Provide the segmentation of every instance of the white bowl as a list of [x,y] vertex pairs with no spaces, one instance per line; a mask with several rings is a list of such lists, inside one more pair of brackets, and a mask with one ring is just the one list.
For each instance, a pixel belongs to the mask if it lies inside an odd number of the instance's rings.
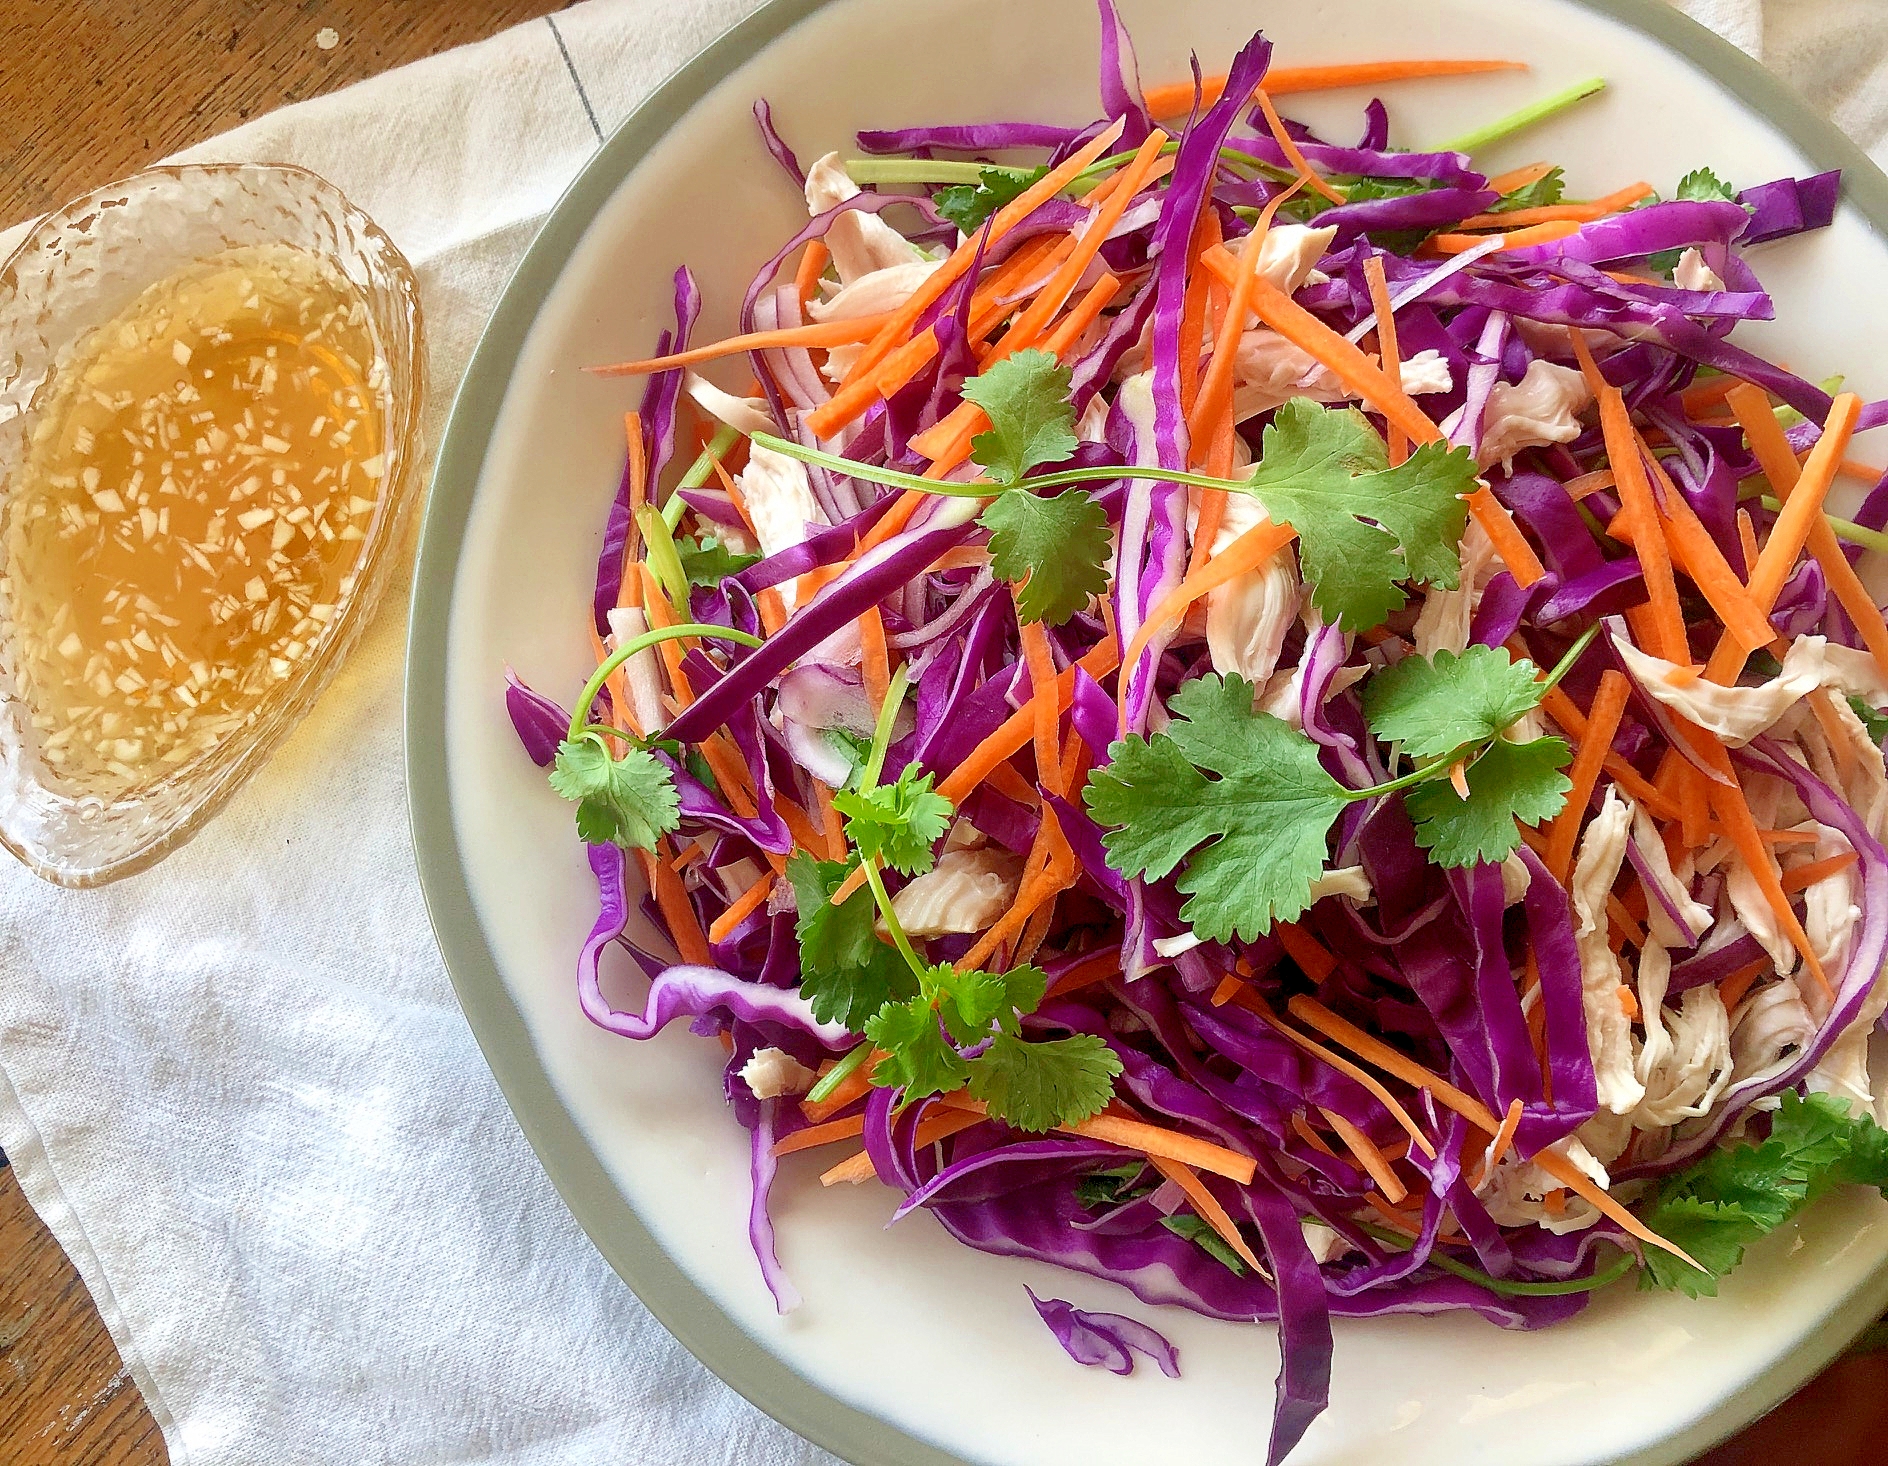
[[[720,1049],[678,1028],[639,1046],[592,1028],[574,1000],[574,960],[595,913],[594,886],[564,805],[518,748],[501,706],[505,665],[556,696],[572,694],[591,665],[583,631],[603,518],[622,467],[621,417],[638,385],[583,376],[580,366],[647,353],[669,313],[669,275],[686,261],[706,293],[700,340],[732,330],[742,285],[805,211],[758,141],[748,109],[762,95],[803,160],[850,146],[855,128],[1014,116],[1072,122],[1093,117],[1096,26],[1089,1],[778,0],[709,49],[629,120],[566,195],[518,272],[472,363],[443,449],[427,519],[415,600],[409,678],[409,759],[417,842],[430,907],[464,1006],[513,1108],[577,1218],[648,1305],[709,1366],[782,1421],[851,1460],[875,1463],[1215,1462],[1258,1459],[1270,1423],[1275,1332],[1144,1307],[1114,1285],[958,1247],[922,1212],[886,1231],[894,1196],[876,1185],[821,1191],[817,1156],[791,1157],[775,1194],[783,1259],[807,1301],[778,1318],[746,1246],[747,1141],[720,1099]],[[1848,171],[1847,204],[1832,230],[1765,249],[1758,263],[1783,319],[1751,335],[1812,380],[1840,370],[1869,397],[1888,392],[1879,354],[1888,308],[1866,282],[1888,280],[1888,179],[1753,63],[1655,0],[1290,0],[1123,0],[1147,81],[1183,78],[1192,49],[1212,71],[1263,24],[1283,64],[1458,53],[1524,58],[1534,72],[1388,88],[1395,139],[1408,146],[1446,137],[1591,73],[1610,78],[1609,93],[1487,157],[1495,168],[1547,157],[1565,165],[1576,196],[1644,177],[1666,188],[1701,163],[1745,184],[1839,165]],[[1680,1461],[1769,1407],[1813,1373],[1888,1303],[1888,1205],[1858,1193],[1832,1198],[1757,1249],[1714,1301],[1609,1289],[1573,1322],[1536,1334],[1508,1334],[1469,1316],[1338,1323],[1334,1400],[1293,1461],[1448,1466]],[[1145,1370],[1130,1381],[1070,1364],[1028,1306],[1022,1287],[1150,1319],[1181,1348],[1182,1382]],[[1292,99],[1291,111],[1341,137],[1356,127],[1364,93]]]

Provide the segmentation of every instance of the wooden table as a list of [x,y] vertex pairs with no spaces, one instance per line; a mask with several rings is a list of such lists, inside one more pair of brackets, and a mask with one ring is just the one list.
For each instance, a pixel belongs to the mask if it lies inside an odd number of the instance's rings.
[[[563,7],[562,0],[22,0],[0,0],[0,225],[24,217],[251,117]],[[0,1462],[31,1466],[159,1466],[167,1460],[161,1435],[123,1368],[80,1279],[21,1195],[10,1169],[0,1169]],[[1699,1466],[1873,1466],[1888,1450],[1888,1353],[1843,1360],[1782,1409],[1703,1461]]]

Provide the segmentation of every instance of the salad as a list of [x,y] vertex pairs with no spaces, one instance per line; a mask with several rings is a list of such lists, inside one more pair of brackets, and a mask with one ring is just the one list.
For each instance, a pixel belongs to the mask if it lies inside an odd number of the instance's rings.
[[[655,356],[598,370],[647,379],[597,566],[590,679],[567,707],[512,678],[506,701],[524,745],[575,809],[601,906],[578,963],[578,999],[595,1023],[640,1040],[680,1018],[724,1049],[726,1100],[751,1137],[753,1250],[782,1311],[798,1300],[776,1254],[767,1201],[781,1156],[821,1148],[825,1183],[879,1181],[970,1246],[1113,1280],[1141,1302],[1278,1325],[1282,1352],[1271,1459],[1287,1455],[1328,1401],[1335,1317],[1470,1310],[1504,1327],[1551,1326],[1615,1281],[1709,1295],[1750,1246],[1832,1185],[1888,1186],[1868,1057],[1888,943],[1888,628],[1856,565],[1888,544],[1888,482],[1847,455],[1888,408],[1801,378],[1736,341],[1740,322],[1771,318],[1759,247],[1832,221],[1837,175],[1735,186],[1700,168],[1663,199],[1644,181],[1583,202],[1548,162],[1488,177],[1474,154],[1599,88],[1574,87],[1439,149],[1393,148],[1387,107],[1371,100],[1356,145],[1327,141],[1277,111],[1289,92],[1495,70],[1501,61],[1417,61],[1288,70],[1255,35],[1223,74],[1145,90],[1110,0],[1100,0],[1102,118],[1083,128],[988,122],[873,132],[803,168],[757,103],[759,130],[810,213],[747,286],[736,337],[696,344],[697,286],[684,267]],[[1127,1372],[1138,1354],[1176,1374],[1177,1352],[1146,1322],[1029,1296],[1074,1358]],[[1830,511],[1842,479],[1857,478],[1852,518]]]

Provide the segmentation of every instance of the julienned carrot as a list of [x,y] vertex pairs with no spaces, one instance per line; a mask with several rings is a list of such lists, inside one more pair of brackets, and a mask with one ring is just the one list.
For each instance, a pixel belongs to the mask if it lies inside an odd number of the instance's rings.
[[862,680],[873,715],[877,715],[889,690],[891,675],[890,661],[883,621],[877,606],[873,604],[858,619],[862,651]]
[[1522,590],[1531,587],[1545,576],[1545,568],[1506,508],[1484,483],[1467,497],[1471,513],[1489,539],[1499,558]]
[[[1401,357],[1395,317],[1381,255],[1372,252],[1364,260],[1364,274],[1372,305],[1381,367],[1386,377],[1401,382]],[[1386,448],[1392,465],[1401,464],[1407,457],[1410,445],[1399,428],[1390,427]]]
[[1706,784],[1707,795],[1734,847],[1757,882],[1779,924],[1827,996],[1833,998],[1835,992],[1816,952],[1781,885],[1780,872],[1773,852],[1764,841],[1735,775],[1726,749],[1714,742],[1707,751],[1724,782],[1711,781]]
[[1049,987],[1048,996],[1060,996],[1087,988],[1118,974],[1120,970],[1120,958],[1118,949],[1110,948],[1081,961],[1054,979]]
[[1569,777],[1573,784],[1564,807],[1551,826],[1545,860],[1551,872],[1566,886],[1572,869],[1574,849],[1606,754],[1610,749],[1630,694],[1630,685],[1623,673],[1610,669],[1603,674]]
[[1293,922],[1276,922],[1271,933],[1286,953],[1314,983],[1321,983],[1337,970],[1337,958],[1305,928]]
[[1781,875],[1780,885],[1787,892],[1796,892],[1847,869],[1856,863],[1859,857],[1855,851],[1852,850],[1792,868]]
[[1177,1161],[1227,1178],[1241,1185],[1250,1185],[1256,1173],[1256,1163],[1252,1158],[1195,1137],[1135,1120],[1101,1114],[1074,1126],[1057,1127],[1067,1133],[1118,1145],[1147,1155]]
[[1770,959],[1766,956],[1754,960],[1718,981],[1716,985],[1720,1000],[1728,1011],[1733,1013],[1758,977],[1772,969]]
[[1316,192],[1333,204],[1343,204],[1345,196],[1332,187],[1309,163],[1285,127],[1265,87],[1261,85],[1255,92],[1254,100],[1265,118],[1268,129],[1292,169]]
[[[1272,68],[1264,78],[1265,91],[1276,96],[1424,78],[1450,77],[1528,68],[1527,63],[1504,60],[1406,60]],[[1195,104],[1196,83],[1189,81],[1145,88],[1142,96],[1151,115],[1158,118],[1184,117]],[[1201,78],[1198,84],[1200,106],[1209,106],[1223,95],[1228,76],[1221,74]]]
[[708,943],[692,904],[685,893],[671,850],[671,842],[664,836],[654,852],[641,852],[645,875],[669,935],[683,961],[695,965],[712,965],[712,959]]
[[1110,272],[1101,276],[1043,340],[1043,349],[1062,359],[1118,294],[1121,288],[1120,278]]
[[1391,1167],[1387,1158],[1368,1136],[1337,1111],[1320,1106],[1320,1112],[1362,1167],[1392,1205],[1400,1204],[1408,1195],[1408,1191]]
[[776,1157],[818,1147],[836,1141],[858,1137],[863,1133],[865,1117],[861,1114],[823,1123],[813,1124],[775,1141],[771,1151]]
[[1724,627],[1750,651],[1769,644],[1777,637],[1766,616],[1725,559],[1719,547],[1665,471],[1640,440],[1641,463],[1649,469],[1663,496],[1654,506],[1674,558],[1718,615]]
[[824,833],[815,827],[809,815],[797,804],[776,790],[774,803],[797,846],[817,855],[826,852],[827,842]]
[[[942,1109],[926,1115],[920,1120],[913,1137],[914,1146],[923,1148],[982,1122],[984,1117],[979,1113],[950,1109]],[[820,1175],[821,1186],[830,1186],[844,1182],[856,1185],[872,1178],[875,1173],[869,1152],[861,1151]]]
[[[1031,704],[1036,696],[1052,694],[1060,710],[1066,707],[1074,692],[1075,666],[1061,672],[1050,688],[1032,692],[1031,703],[1025,703],[980,744],[973,748],[937,788],[937,792],[957,806],[987,777],[997,764],[1005,762],[1031,740],[1034,729],[1035,713]],[[1119,664],[1116,640],[1112,636],[1082,657],[1076,665],[1098,680],[1114,670]]]
[[1600,408],[1600,418],[1610,465],[1614,472],[1623,508],[1633,529],[1633,547],[1642,568],[1655,636],[1644,649],[1670,662],[1685,663],[1690,661],[1685,625],[1666,544],[1628,409],[1621,394],[1602,377],[1580,330],[1569,331],[1576,355]]
[[1166,625],[1178,619],[1194,601],[1249,570],[1257,568],[1296,537],[1292,528],[1266,520],[1241,534],[1223,552],[1212,557],[1200,571],[1190,574],[1160,600],[1151,610],[1130,641],[1123,664],[1132,667],[1155,635]]
[[1306,353],[1330,368],[1347,390],[1363,399],[1366,404],[1418,444],[1441,440],[1443,435],[1407,394],[1355,345],[1349,342],[1300,305],[1276,285],[1261,276],[1254,281],[1253,307],[1263,322]]
[[[692,686],[682,666],[683,651],[681,641],[672,639],[658,644],[657,649],[670,685],[670,693],[678,705],[684,707],[693,702]],[[680,624],[646,561],[637,564],[643,581],[643,608],[652,630]]]
[[1039,783],[1044,790],[1059,797],[1067,792],[1060,779],[1061,769],[1058,735],[1061,713],[1056,700],[1049,697],[1036,698],[1033,694],[1052,685],[1056,675],[1053,656],[1046,630],[1040,621],[1026,621],[1021,623],[1021,644],[1030,681],[1031,694],[1030,705],[1034,710],[1033,734]]
[[635,513],[647,502],[647,457],[641,415],[635,412],[626,412],[624,416],[630,508],[617,601],[619,606],[641,605],[641,578],[631,570],[641,551],[641,537]]
[[1072,883],[1079,869],[1053,809],[1044,808],[1021,883],[1008,909],[956,963],[960,970],[977,970],[1001,947],[1017,934],[1044,903],[1052,900]]
[[1522,1117],[1523,1103],[1517,1096],[1511,1103],[1491,1144],[1472,1188],[1478,1190],[1493,1173],[1511,1145]]
[[1159,1156],[1150,1156],[1149,1161],[1157,1171],[1181,1189],[1197,1213],[1249,1268],[1262,1277],[1270,1277],[1269,1273],[1247,1244],[1230,1216],[1193,1170],[1181,1163]]
[[1545,162],[1538,162],[1488,178],[1487,189],[1506,196],[1543,179],[1554,170],[1555,165]]
[[825,348],[868,341],[892,319],[894,311],[875,315],[753,332],[735,336],[669,356],[616,363],[585,368],[592,375],[607,377],[649,374],[757,350],[794,347]]
[[1231,403],[1239,340],[1246,327],[1259,257],[1278,208],[1302,187],[1302,180],[1272,196],[1243,240],[1236,258],[1236,274],[1230,283],[1231,294],[1214,343],[1211,357],[1188,424],[1190,436],[1196,440],[1208,435],[1209,428]]
[[1207,318],[1213,275],[1197,266],[1202,254],[1221,245],[1223,238],[1216,209],[1204,209],[1198,217],[1189,244],[1191,265],[1185,287],[1177,355],[1179,400],[1182,417],[1190,415],[1196,402],[1200,381],[1200,362],[1204,348]]
[[[1495,1137],[1501,1128],[1492,1113],[1476,1099],[1360,1029],[1309,997],[1294,997],[1288,1005],[1293,1014],[1337,1042],[1341,1042],[1366,1059],[1416,1087],[1429,1091],[1438,1101]],[[1558,1152],[1543,1148],[1532,1157],[1533,1161],[1641,1241],[1668,1251],[1697,1267],[1688,1254],[1645,1226],[1638,1218]]]
[[[859,373],[869,372],[908,336],[927,308],[973,265],[983,249],[1004,239],[1018,224],[1064,188],[1119,140],[1126,121],[1121,118],[995,213],[978,232],[963,243],[932,272],[904,304],[892,312],[868,340],[853,370]],[[830,438],[872,401],[870,395],[856,404],[841,408],[839,394],[805,418],[806,427],[819,438]]]
[[[1884,676],[1888,678],[1888,622],[1850,563],[1826,520],[1819,516],[1810,523],[1807,546]],[[1725,394],[1759,462],[1780,500],[1792,494],[1802,472],[1783,430],[1770,409],[1767,395],[1754,386],[1738,383]],[[1751,555],[1753,567],[1760,556]]]
[[819,281],[830,259],[830,250],[822,238],[810,239],[805,247],[795,278],[796,291],[803,306],[817,293]]
[[707,935],[711,945],[720,943],[739,926],[741,922],[765,901],[775,885],[776,875],[767,871],[710,924]]
[[1435,1146],[1421,1130],[1401,1104],[1376,1077],[1343,1056],[1283,1023],[1250,987],[1242,983],[1233,1000],[1253,1012],[1283,1037],[1365,1088],[1380,1102],[1410,1137],[1413,1144],[1432,1160],[1436,1154]]
[[1501,238],[1500,250],[1518,249],[1566,238],[1578,232],[1581,224],[1571,221],[1556,221],[1509,230],[1498,236],[1482,234],[1448,233],[1432,235],[1425,245],[1426,249],[1442,254],[1457,254],[1486,245],[1491,238]]
[[1767,610],[1773,607],[1815,525],[1823,522],[1822,509],[1848,443],[1855,430],[1862,403],[1856,394],[1844,392],[1835,397],[1821,433],[1793,488],[1777,487],[1778,496],[1784,500],[1748,583],[1752,596]]
[[1652,194],[1655,189],[1647,182],[1637,182],[1613,193],[1588,202],[1550,205],[1472,216],[1462,221],[1457,227],[1464,230],[1483,229],[1512,230],[1520,226],[1560,222],[1588,223],[1623,210]]

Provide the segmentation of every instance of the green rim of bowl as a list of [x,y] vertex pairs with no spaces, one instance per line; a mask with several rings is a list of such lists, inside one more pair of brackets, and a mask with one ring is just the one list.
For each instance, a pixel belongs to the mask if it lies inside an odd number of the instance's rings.
[[[566,262],[604,203],[649,151],[708,92],[829,0],[772,0],[719,38],[660,87],[613,132],[556,203],[514,273],[469,362],[441,446],[423,523],[408,634],[405,739],[412,836],[427,909],[461,1006],[508,1103],[565,1204],[608,1262],[664,1326],[710,1370],[771,1417],[844,1459],[865,1466],[972,1466],[967,1462],[829,1394],[786,1364],[733,1320],[665,1253],[611,1179],[555,1090],[498,969],[468,888],[451,810],[445,720],[446,652],[457,564],[492,434],[519,352]],[[1843,200],[1888,240],[1888,180],[1857,145],[1753,59],[1660,0],[1576,0],[1664,45],[1769,122],[1819,168],[1844,171]],[[1888,1306],[1887,1264],[1793,1351],[1723,1404],[1629,1457],[1620,1466],[1674,1466],[1732,1434],[1777,1404],[1826,1366]]]

